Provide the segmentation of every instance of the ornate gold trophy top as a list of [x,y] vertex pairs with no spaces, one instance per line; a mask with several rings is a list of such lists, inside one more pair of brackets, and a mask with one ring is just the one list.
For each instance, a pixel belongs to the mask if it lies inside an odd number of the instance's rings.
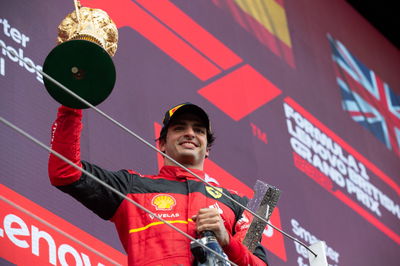
[[57,40],[58,44],[71,40],[76,40],[78,39],[91,41],[101,46],[113,57],[117,49],[118,35],[118,31],[115,24],[105,11],[86,7],[81,7],[79,1],[75,1],[75,11],[72,12],[65,17],[58,27],[58,36]]
[[[117,27],[105,11],[87,7],[81,7],[78,1],[74,0],[75,10],[66,16],[62,21],[58,27],[58,36],[57,40],[58,44],[50,53],[46,58],[43,67],[44,72],[74,93],[88,102],[92,105],[97,105],[106,99],[111,92],[114,86],[116,78],[116,73],[114,65],[111,58],[115,53],[117,49],[118,33]],[[44,83],[46,88],[49,93],[55,100],[64,105],[72,108],[81,109],[91,107],[62,88],[50,79],[44,77]]]

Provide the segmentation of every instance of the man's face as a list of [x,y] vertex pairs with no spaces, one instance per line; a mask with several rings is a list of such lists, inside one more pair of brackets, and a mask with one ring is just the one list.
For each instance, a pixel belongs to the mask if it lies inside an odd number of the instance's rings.
[[[168,128],[166,139],[165,141],[160,141],[160,150],[164,152],[183,165],[192,168],[203,170],[204,159],[208,156],[209,152],[207,145],[207,130],[204,124],[197,115],[189,113],[183,113],[174,118]],[[176,165],[167,158],[165,158],[164,163],[166,165]]]

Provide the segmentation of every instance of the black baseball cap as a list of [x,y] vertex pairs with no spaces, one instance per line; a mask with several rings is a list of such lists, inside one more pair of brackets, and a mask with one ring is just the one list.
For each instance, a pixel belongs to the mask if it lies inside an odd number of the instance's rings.
[[210,121],[207,113],[200,107],[196,105],[189,102],[185,102],[185,103],[180,104],[173,107],[166,112],[163,121],[163,126],[160,132],[160,138],[162,138],[166,136],[168,127],[173,119],[175,117],[179,114],[188,113],[192,113],[198,115],[200,118],[205,124],[205,126],[207,130],[207,137],[212,136],[211,129]]

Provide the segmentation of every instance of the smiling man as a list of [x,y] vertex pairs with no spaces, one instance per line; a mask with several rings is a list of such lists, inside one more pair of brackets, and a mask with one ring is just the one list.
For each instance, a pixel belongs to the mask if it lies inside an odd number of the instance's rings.
[[[110,171],[80,159],[80,138],[82,127],[82,111],[61,106],[52,129],[52,147],[78,165],[167,221],[193,237],[199,237],[204,231],[212,231],[229,259],[239,265],[267,265],[265,250],[260,245],[252,255],[242,243],[250,222],[248,217],[243,214],[244,210],[222,195],[221,191],[245,205],[248,200],[229,190],[222,188],[218,191],[205,184],[178,166],[170,159],[164,156],[164,165],[157,175],[143,175],[131,170]],[[128,255],[128,265],[193,265],[195,259],[190,250],[190,240],[157,220],[154,216],[148,214],[51,154],[49,160],[49,174],[51,183],[61,190],[71,195],[102,218],[114,222],[123,245]],[[175,106],[166,112],[158,141],[161,151],[217,187],[218,182],[203,171],[204,163],[210,152],[210,148],[214,141],[214,136],[212,132],[208,115],[202,108],[188,102]]]
[[[210,148],[214,140],[214,138],[211,132],[209,121],[207,114],[201,109],[198,106],[188,103],[173,108],[166,113],[163,123],[164,125],[160,133],[160,150],[162,151],[182,164],[186,167],[196,169],[203,170],[204,164],[204,159],[208,156]],[[176,165],[166,157],[164,163],[166,165]]]

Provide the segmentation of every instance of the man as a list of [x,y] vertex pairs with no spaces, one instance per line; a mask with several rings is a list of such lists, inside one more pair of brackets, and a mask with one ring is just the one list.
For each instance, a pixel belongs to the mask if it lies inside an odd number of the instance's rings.
[[[239,265],[266,265],[266,252],[261,246],[256,249],[255,256],[241,243],[248,227],[249,219],[243,216],[243,209],[221,194],[203,183],[164,156],[164,165],[157,176],[142,175],[132,170],[109,171],[80,159],[80,142],[82,110],[77,110],[61,106],[52,129],[52,148],[86,170],[167,221],[192,236],[197,238],[203,231],[213,231],[220,245],[230,260]],[[190,240],[162,223],[153,216],[143,211],[51,154],[49,160],[49,176],[52,184],[75,198],[102,218],[114,222],[123,245],[128,255],[129,265],[192,265],[195,260],[190,250]],[[208,177],[203,171],[204,161],[209,154],[214,139],[208,116],[204,110],[192,103],[183,103],[166,112],[159,138],[159,146],[162,151],[178,162],[189,168],[196,174],[217,186],[216,181]],[[245,205],[247,201],[231,191],[223,189],[224,192]]]

